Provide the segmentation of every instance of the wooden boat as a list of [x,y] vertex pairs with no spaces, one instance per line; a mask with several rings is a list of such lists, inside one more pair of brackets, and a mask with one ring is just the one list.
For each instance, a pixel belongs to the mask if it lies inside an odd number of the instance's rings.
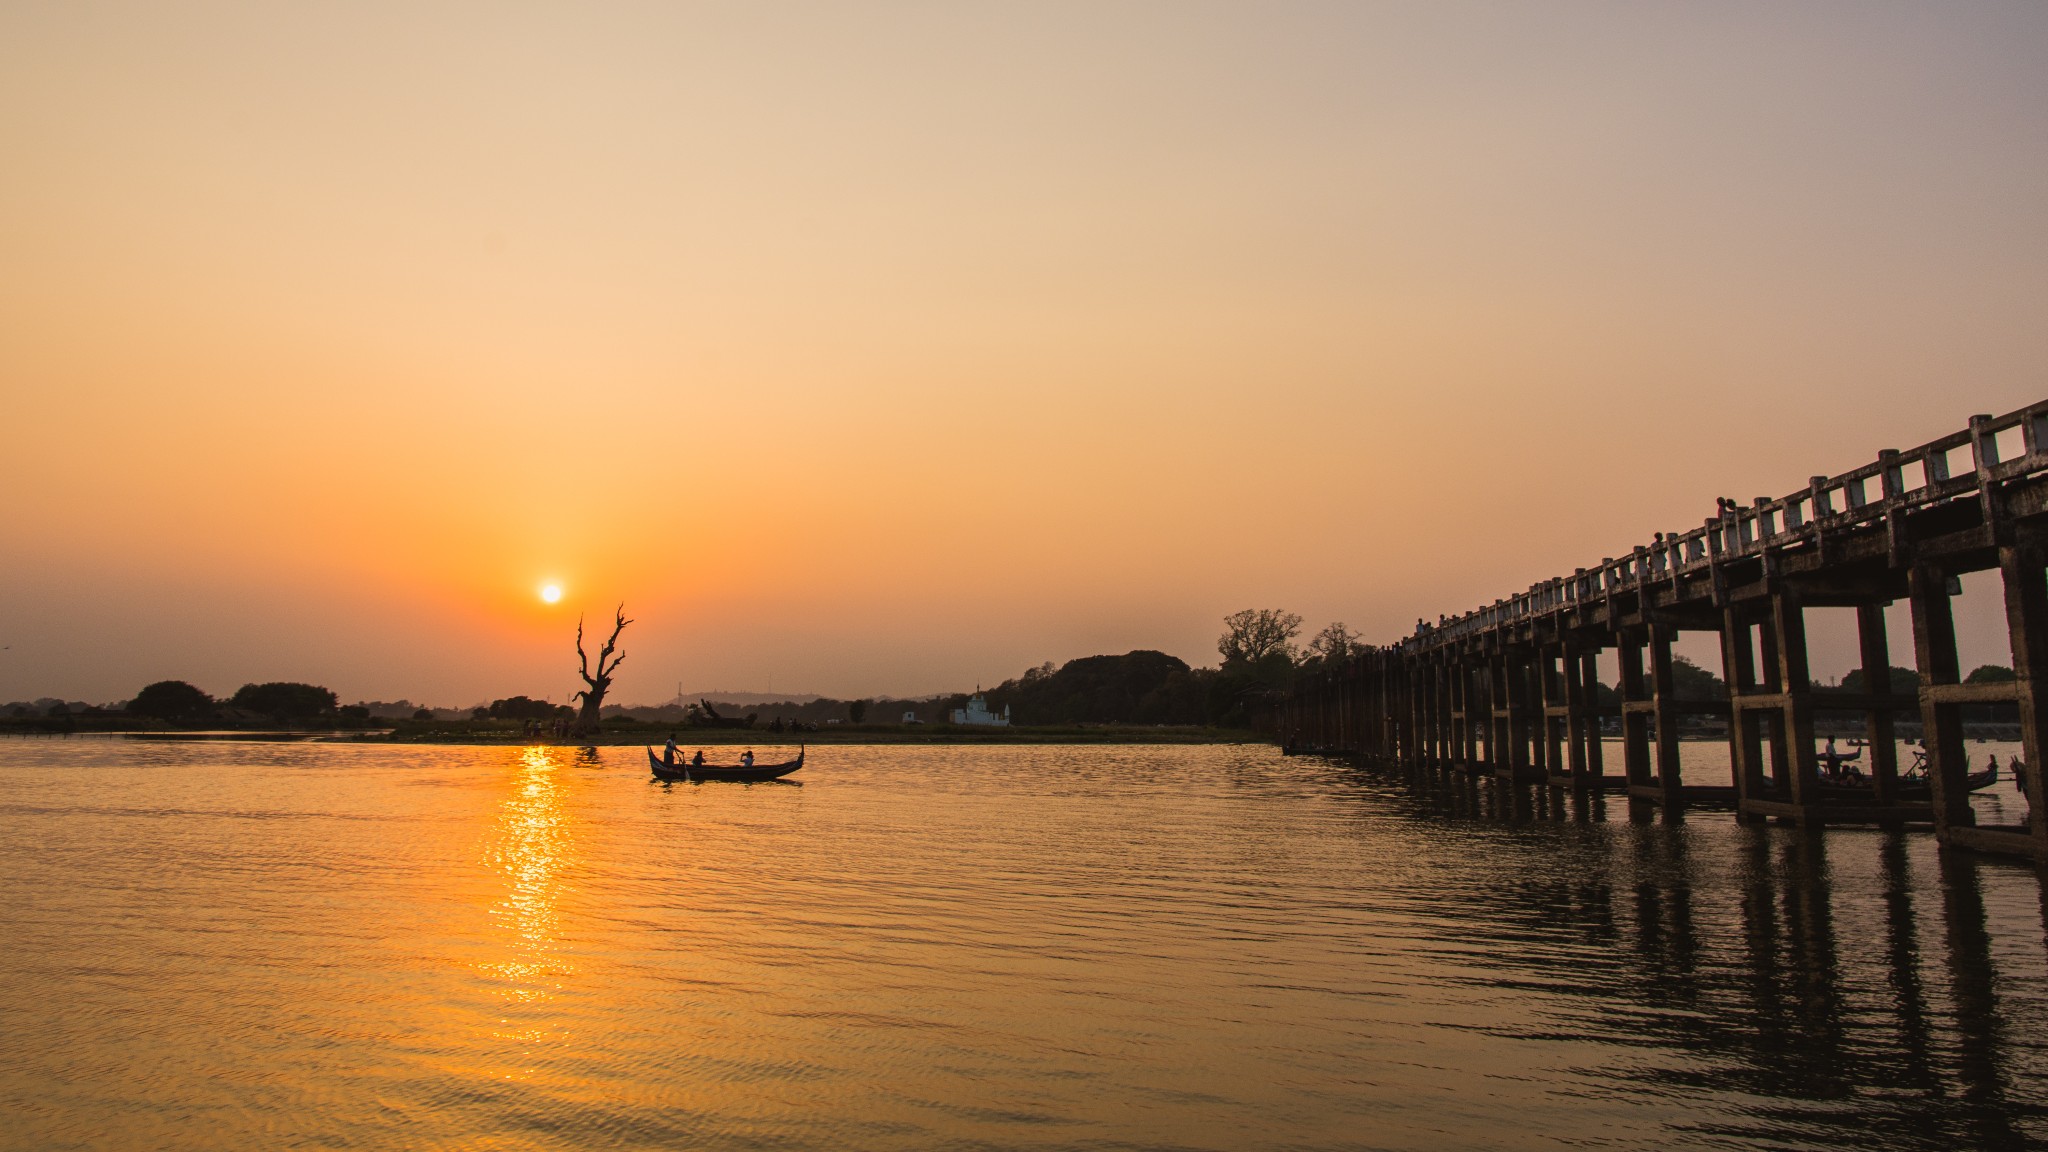
[[[1869,800],[1874,794],[1874,782],[1867,780],[1860,783],[1835,781],[1823,778],[1820,787],[1821,798],[1831,800]],[[1896,789],[1896,799],[1901,802],[1927,802],[1931,800],[1931,785],[1923,775],[1917,778],[1899,778]],[[1996,782],[1998,774],[1996,769],[1989,768],[1968,774],[1966,778],[1966,790],[1970,792],[1981,790]]]
[[794,760],[771,764],[756,764],[752,766],[707,764],[693,765],[681,762],[673,766],[664,764],[660,755],[649,746],[647,750],[654,778],[675,782],[730,781],[746,782],[774,780],[794,772],[803,767],[806,749],[800,748],[798,756]]

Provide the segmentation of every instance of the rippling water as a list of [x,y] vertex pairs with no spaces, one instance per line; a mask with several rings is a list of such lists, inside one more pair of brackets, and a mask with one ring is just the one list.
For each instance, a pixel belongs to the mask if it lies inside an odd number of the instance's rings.
[[1308,1148],[2023,1147],[2048,1136],[2048,978],[2042,884],[2033,869],[1936,851],[1927,834],[1737,828],[1724,814],[1700,813],[1680,827],[1628,823],[1625,812],[1516,803],[1483,784],[1435,784],[1252,748],[834,747],[816,749],[802,786],[650,785],[641,751],[23,741],[0,743],[0,1148]]

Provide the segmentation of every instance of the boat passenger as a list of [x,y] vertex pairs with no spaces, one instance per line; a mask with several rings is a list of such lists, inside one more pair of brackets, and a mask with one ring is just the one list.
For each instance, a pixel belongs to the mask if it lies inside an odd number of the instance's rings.
[[741,758],[741,766],[745,768],[751,768],[754,763],[754,754],[750,749],[743,752]]
[[705,762],[705,757],[702,749],[697,749],[691,761],[691,766],[696,767],[702,767]]

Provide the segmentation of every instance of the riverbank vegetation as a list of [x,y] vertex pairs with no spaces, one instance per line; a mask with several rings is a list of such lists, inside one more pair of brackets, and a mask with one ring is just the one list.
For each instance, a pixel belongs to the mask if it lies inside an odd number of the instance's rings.
[[[967,692],[908,699],[887,698],[672,702],[654,706],[622,706],[602,701],[622,655],[613,650],[627,621],[620,611],[593,673],[578,641],[581,708],[518,694],[465,708],[425,707],[406,700],[341,704],[334,690],[300,682],[250,683],[219,699],[187,681],[163,680],[141,687],[130,700],[100,705],[49,698],[0,705],[0,733],[278,731],[360,732],[363,738],[427,742],[570,741],[582,743],[660,743],[670,732],[696,743],[891,741],[1228,741],[1244,738],[1258,709],[1283,697],[1297,678],[1372,651],[1343,623],[1331,623],[1301,645],[1302,617],[1278,609],[1250,609],[1225,617],[1215,667],[1195,667],[1168,653],[1146,649],[1039,665],[981,692],[990,713],[1011,715],[1011,727],[956,725],[948,720],[971,699]],[[1681,700],[1725,700],[1728,687],[1712,672],[1680,656],[1673,677]],[[1814,683],[1816,707],[1825,714],[1832,700],[1866,693],[1860,669],[1833,684]],[[1968,705],[1965,720],[1978,724],[2012,722],[2015,704]],[[1884,690],[1908,699],[1918,696],[1918,672],[1894,666]],[[1967,675],[1969,684],[2011,680],[2012,669],[1986,664]],[[1619,702],[1614,685],[1598,684],[1602,703]]]

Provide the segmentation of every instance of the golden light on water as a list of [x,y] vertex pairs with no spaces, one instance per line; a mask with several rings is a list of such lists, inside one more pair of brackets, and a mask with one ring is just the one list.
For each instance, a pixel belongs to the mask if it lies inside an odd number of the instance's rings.
[[490,909],[504,951],[480,967],[504,982],[503,995],[513,1003],[532,1003],[560,989],[562,978],[574,970],[558,952],[558,901],[562,888],[561,873],[574,861],[565,794],[559,775],[562,764],[558,750],[537,746],[521,750],[511,791],[502,803],[486,859],[505,882],[504,894]]

